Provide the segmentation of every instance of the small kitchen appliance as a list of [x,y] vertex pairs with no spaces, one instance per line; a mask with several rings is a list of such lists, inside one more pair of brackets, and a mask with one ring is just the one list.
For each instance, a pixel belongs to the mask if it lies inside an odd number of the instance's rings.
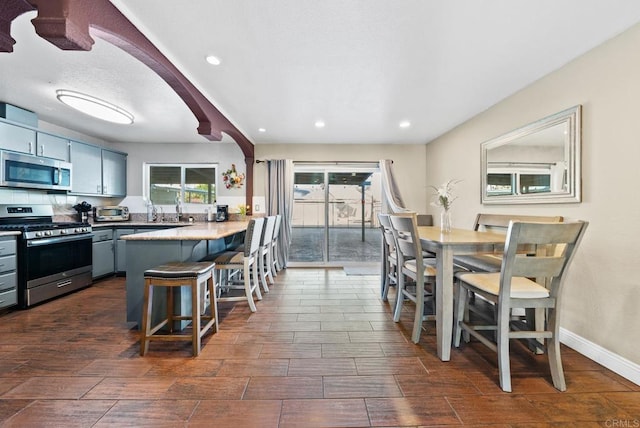
[[93,215],[96,222],[107,222],[124,221],[128,221],[130,217],[129,211],[128,207],[124,206],[103,206],[101,207],[94,207]]
[[229,220],[228,219],[228,205],[217,205],[216,220],[217,222],[221,222]]

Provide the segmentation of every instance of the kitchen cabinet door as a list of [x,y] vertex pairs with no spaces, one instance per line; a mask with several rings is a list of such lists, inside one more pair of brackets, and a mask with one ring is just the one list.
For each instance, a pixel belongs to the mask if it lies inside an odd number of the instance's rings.
[[76,194],[102,195],[102,149],[99,147],[75,141],[71,141],[70,150],[71,161],[73,166],[72,177],[72,189],[71,193]]
[[40,156],[57,159],[69,162],[70,160],[70,153],[69,140],[58,136],[41,132],[37,132],[37,143],[36,154]]
[[126,169],[127,155],[125,154],[108,150],[102,149],[102,182],[103,186],[102,191],[103,195],[108,196],[126,196]]
[[36,131],[34,130],[9,123],[0,122],[0,148],[13,151],[30,154],[35,154],[36,142]]
[[127,228],[121,229],[116,229],[115,233],[116,239],[116,272],[121,273],[126,271],[127,260],[126,257],[126,241],[121,239],[122,236],[131,234],[136,233],[136,230]]
[[114,273],[114,245],[112,240],[110,241],[96,242],[92,244],[93,256],[92,278],[96,278],[105,275]]

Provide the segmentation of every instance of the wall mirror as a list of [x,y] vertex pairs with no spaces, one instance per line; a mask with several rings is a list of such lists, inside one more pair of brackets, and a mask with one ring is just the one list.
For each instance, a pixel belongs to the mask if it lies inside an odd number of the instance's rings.
[[531,123],[501,136],[485,142],[481,144],[482,204],[572,203],[581,201],[581,106],[578,105]]

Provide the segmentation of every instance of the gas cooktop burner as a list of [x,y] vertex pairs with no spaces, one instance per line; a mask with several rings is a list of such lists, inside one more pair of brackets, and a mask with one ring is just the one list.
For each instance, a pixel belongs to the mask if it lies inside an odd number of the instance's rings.
[[0,230],[4,230],[6,231],[10,230],[27,232],[30,231],[55,230],[60,229],[77,228],[86,227],[90,227],[90,224],[86,223],[76,222],[62,222],[58,223],[46,223],[24,224],[0,224]]

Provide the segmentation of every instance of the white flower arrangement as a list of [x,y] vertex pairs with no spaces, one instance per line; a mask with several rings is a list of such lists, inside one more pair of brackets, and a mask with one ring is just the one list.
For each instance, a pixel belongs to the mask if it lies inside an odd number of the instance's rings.
[[430,186],[431,188],[435,190],[434,196],[437,197],[435,201],[430,204],[436,207],[441,207],[443,210],[448,211],[453,203],[458,197],[454,197],[452,192],[454,185],[460,182],[460,180],[449,180],[440,187]]

